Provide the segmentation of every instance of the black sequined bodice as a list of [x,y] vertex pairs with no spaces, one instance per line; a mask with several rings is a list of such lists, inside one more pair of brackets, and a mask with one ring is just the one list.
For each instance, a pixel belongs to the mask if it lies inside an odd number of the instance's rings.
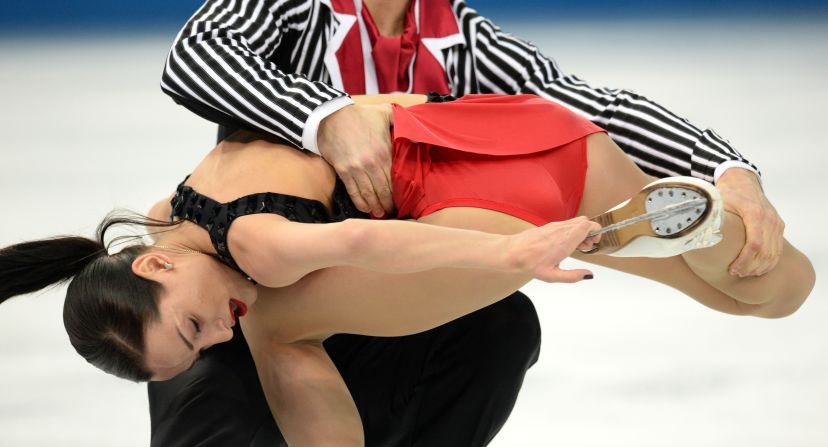
[[328,223],[341,221],[350,218],[367,218],[368,215],[357,210],[350,198],[342,181],[338,177],[333,191],[332,202],[333,208],[330,212],[323,203],[316,200],[270,192],[251,194],[226,203],[221,203],[199,193],[189,186],[184,185],[189,175],[178,187],[171,202],[172,208],[171,219],[176,218],[184,219],[194,223],[205,229],[208,233],[221,261],[245,275],[249,279],[253,280],[241,270],[233,258],[227,246],[227,233],[232,222],[239,217],[254,214],[268,213],[280,215],[292,221],[304,223]]

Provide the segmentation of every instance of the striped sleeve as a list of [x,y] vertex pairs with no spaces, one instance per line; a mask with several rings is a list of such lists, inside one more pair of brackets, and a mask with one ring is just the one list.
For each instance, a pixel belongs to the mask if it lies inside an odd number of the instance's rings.
[[565,75],[554,61],[542,55],[536,47],[502,31],[490,21],[482,17],[462,0],[453,0],[453,7],[467,42],[466,50],[450,55],[449,59],[453,64],[448,74],[455,84],[457,94],[474,93],[532,93],[566,106],[607,130],[612,138],[635,162],[642,170],[657,177],[691,175],[713,183],[716,168],[723,164],[743,166],[758,172],[756,168],[725,140],[710,129],[701,129],[648,99],[629,90],[602,88],[595,88],[573,75]]
[[279,137],[301,149],[303,130],[310,114],[322,104],[347,95],[321,82],[314,82],[301,75],[282,72],[270,58],[276,51],[289,51],[288,35],[295,35],[304,29],[316,3],[302,0],[208,0],[185,25],[178,35],[168,56],[162,76],[161,89],[178,102],[204,117],[221,124],[242,125]]

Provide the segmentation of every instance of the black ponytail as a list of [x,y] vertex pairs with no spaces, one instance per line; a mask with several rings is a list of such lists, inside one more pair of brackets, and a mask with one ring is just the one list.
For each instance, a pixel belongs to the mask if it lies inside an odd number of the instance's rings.
[[106,248],[98,242],[82,237],[70,236],[20,243],[0,250],[0,303],[14,296],[34,292],[51,285],[65,281],[76,275],[97,258],[106,255]]
[[148,248],[141,243],[132,245],[115,254],[108,254],[109,247],[141,238],[138,236],[122,236],[105,245],[105,237],[108,230],[117,225],[138,225],[148,227],[167,227],[177,225],[151,219],[131,213],[112,212],[99,225],[96,240],[73,236],[60,237],[21,243],[0,250],[0,303],[14,296],[33,292],[71,279],[64,304],[64,324],[73,347],[90,363],[106,372],[134,381],[147,381],[153,376],[144,363],[144,331],[149,323],[159,318],[158,302],[159,284],[132,274],[132,262]]

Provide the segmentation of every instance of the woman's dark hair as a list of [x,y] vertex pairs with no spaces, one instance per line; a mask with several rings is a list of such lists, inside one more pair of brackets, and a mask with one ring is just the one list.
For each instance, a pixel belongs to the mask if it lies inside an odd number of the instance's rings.
[[[104,239],[110,227],[123,224],[161,227],[175,225],[139,216],[110,213],[98,227],[96,240],[73,236],[68,236],[21,243],[0,250],[0,303],[14,296],[37,291],[51,285],[70,280],[64,305],[63,321],[71,343],[79,354],[91,364],[108,373],[137,382],[150,380],[152,373],[144,366],[144,330],[149,323],[158,319],[159,284],[135,275],[131,267],[133,261],[147,250],[147,246],[140,244],[130,246],[110,256]],[[124,241],[122,237],[112,241],[111,245]]]

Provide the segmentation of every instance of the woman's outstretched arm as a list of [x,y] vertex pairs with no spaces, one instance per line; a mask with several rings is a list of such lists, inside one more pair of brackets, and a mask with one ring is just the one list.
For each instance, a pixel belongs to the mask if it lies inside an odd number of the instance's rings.
[[229,248],[240,267],[262,285],[270,287],[283,287],[294,283],[309,273],[330,267],[347,266],[388,273],[411,273],[446,267],[479,269],[517,273],[522,272],[547,282],[576,282],[591,272],[585,270],[563,271],[557,265],[577,248],[591,247],[593,240],[587,240],[587,234],[600,227],[583,217],[530,229],[514,235],[503,235],[404,221],[384,221],[353,219],[331,224],[307,224],[292,222],[275,215],[259,214],[238,218],[228,236]]

